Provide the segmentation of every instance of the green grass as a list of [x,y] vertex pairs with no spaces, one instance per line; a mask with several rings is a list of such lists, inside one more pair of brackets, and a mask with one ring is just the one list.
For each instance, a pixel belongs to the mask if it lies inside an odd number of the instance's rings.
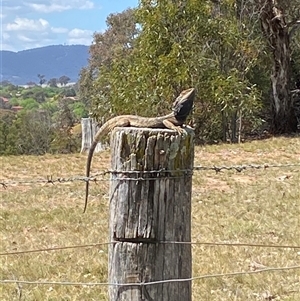
[[[300,245],[300,166],[284,168],[250,169],[240,173],[232,170],[218,173],[211,171],[196,171],[193,177],[192,222],[192,240],[204,242],[231,242],[288,245]],[[91,183],[89,207],[86,214],[82,214],[84,194],[84,182],[71,182],[60,184],[11,184],[5,189],[1,188],[1,208],[0,223],[1,239],[0,252],[6,252],[74,245],[89,244],[108,241],[108,181]],[[107,282],[107,246],[94,247],[4,256],[0,256],[1,279],[13,279],[38,281]],[[193,281],[193,300],[271,300],[271,296],[276,296],[277,300],[300,301],[300,270],[289,270],[249,275],[211,278]],[[270,267],[281,267],[300,265],[300,249],[289,249],[271,248],[193,245],[193,276],[244,271],[251,271],[257,263]],[[273,163],[280,164],[293,163],[300,164],[300,138],[274,138],[237,145],[224,145],[201,147],[196,147],[195,165],[215,166],[256,163],[254,164]],[[16,157],[2,157],[0,181],[32,179],[45,179],[49,175],[56,177],[66,177],[84,174],[86,157],[81,155],[47,155],[39,157],[30,156]],[[68,286],[54,285],[0,284],[0,292],[1,300],[108,300],[107,287]],[[105,152],[95,157],[93,164],[93,172],[109,169],[109,153]],[[19,290],[22,294],[21,299],[18,295]]]

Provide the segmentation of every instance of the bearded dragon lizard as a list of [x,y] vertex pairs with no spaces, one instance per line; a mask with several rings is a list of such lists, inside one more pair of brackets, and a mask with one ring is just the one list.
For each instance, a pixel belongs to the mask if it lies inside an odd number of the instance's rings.
[[160,117],[156,117],[150,118],[133,115],[123,115],[112,118],[102,125],[96,134],[89,150],[86,166],[86,188],[84,212],[86,211],[88,198],[89,188],[89,180],[91,165],[93,154],[98,142],[111,131],[114,127],[134,127],[143,128],[141,127],[150,128],[166,128],[170,129],[175,130],[181,134],[184,130],[181,128],[193,107],[193,103],[195,94],[195,88],[191,88],[181,92],[181,93],[176,99],[173,104],[172,113]]

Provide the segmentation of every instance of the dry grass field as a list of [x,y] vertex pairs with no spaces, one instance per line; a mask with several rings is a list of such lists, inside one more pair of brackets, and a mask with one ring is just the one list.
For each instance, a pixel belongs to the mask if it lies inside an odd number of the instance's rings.
[[[0,231],[1,235],[0,258],[1,280],[12,279],[31,281],[76,282],[107,282],[107,245],[12,255],[4,255],[2,253],[64,246],[83,245],[107,241],[108,234],[108,180],[90,184],[90,200],[87,213],[83,214],[84,182],[48,183],[14,183],[13,181],[45,179],[52,174],[53,179],[84,174],[86,155],[77,155],[58,155],[7,157],[1,157],[1,169],[0,182],[8,182],[6,189],[0,186],[1,200]],[[241,172],[227,170],[217,173],[213,171],[195,171],[193,178],[192,211],[192,241],[300,246],[300,166],[258,169],[248,169]],[[193,300],[271,300],[300,301],[300,269],[281,271],[272,271],[248,275],[225,276],[193,280]],[[193,276],[237,272],[247,272],[259,269],[263,266],[269,268],[295,266],[300,265],[300,248],[293,248],[238,246],[197,245],[192,245],[193,257]],[[273,138],[267,140],[250,142],[239,145],[217,145],[196,148],[195,165],[216,166],[248,164],[285,164],[289,163],[300,164],[300,138]],[[26,301],[41,300],[108,300],[106,286],[14,284],[0,283],[0,300],[22,300]],[[109,168],[109,152],[105,151],[95,157],[92,169],[93,173]]]

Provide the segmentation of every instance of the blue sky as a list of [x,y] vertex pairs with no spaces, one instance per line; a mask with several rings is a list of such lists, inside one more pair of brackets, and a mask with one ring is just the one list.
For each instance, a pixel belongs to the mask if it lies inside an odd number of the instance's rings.
[[106,28],[105,20],[110,13],[121,12],[129,7],[138,7],[138,0],[1,0],[0,14],[1,20],[1,50],[19,51],[27,49],[50,45],[65,44],[67,45],[78,44],[90,45],[92,41],[92,36],[94,32],[103,32]]

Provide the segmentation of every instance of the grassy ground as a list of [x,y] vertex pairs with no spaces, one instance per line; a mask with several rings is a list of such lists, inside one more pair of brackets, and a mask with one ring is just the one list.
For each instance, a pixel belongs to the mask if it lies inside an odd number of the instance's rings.
[[[206,242],[231,242],[288,245],[300,245],[300,166],[284,168],[250,169],[240,173],[233,170],[216,173],[212,171],[196,171],[193,177],[192,224],[192,240]],[[86,214],[82,214],[84,194],[84,182],[69,182],[61,184],[9,184],[6,189],[1,186],[1,211],[0,220],[1,240],[0,253],[6,252],[62,246],[88,244],[107,241],[108,217],[108,182],[91,183],[89,207]],[[107,246],[94,247],[4,256],[0,256],[1,279],[13,279],[39,281],[107,282]],[[268,272],[260,274],[203,279],[193,281],[193,300],[300,300],[300,270]],[[221,273],[256,270],[260,264],[270,268],[300,265],[300,249],[290,248],[284,249],[274,248],[193,245],[193,276]],[[239,145],[225,145],[202,147],[196,149],[195,165],[212,165],[257,164],[270,163],[275,164],[300,163],[300,138],[274,138],[263,141],[256,141]],[[66,177],[83,174],[86,157],[81,155],[47,156],[37,157],[30,156],[18,157],[2,157],[0,181],[6,181],[30,179],[44,179],[49,175],[55,177]],[[106,287],[101,287],[22,284],[0,284],[0,292],[1,300],[108,300]],[[104,152],[93,161],[93,172],[109,169],[109,152]]]

